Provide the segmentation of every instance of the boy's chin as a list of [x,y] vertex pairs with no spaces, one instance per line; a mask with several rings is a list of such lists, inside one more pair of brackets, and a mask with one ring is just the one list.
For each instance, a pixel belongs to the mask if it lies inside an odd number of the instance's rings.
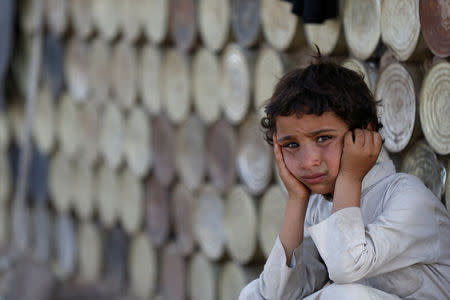
[[328,186],[316,186],[312,187],[309,187],[312,193],[318,194],[322,195],[328,200],[332,199],[333,191],[334,189]]

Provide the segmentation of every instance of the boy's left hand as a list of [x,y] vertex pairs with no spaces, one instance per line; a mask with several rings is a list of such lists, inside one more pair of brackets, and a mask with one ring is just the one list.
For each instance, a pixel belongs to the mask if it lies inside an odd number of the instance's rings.
[[365,176],[373,166],[375,164],[382,147],[382,141],[381,136],[378,132],[374,131],[359,129],[355,129],[353,132],[349,131],[345,134],[340,166],[338,177],[354,180],[361,182]]

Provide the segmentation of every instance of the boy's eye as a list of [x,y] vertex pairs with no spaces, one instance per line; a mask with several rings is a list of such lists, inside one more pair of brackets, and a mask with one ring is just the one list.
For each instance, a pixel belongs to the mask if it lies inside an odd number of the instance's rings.
[[320,136],[317,138],[317,142],[322,143],[320,142],[324,142],[332,138],[331,136]]
[[289,142],[291,143],[288,143],[284,145],[283,144],[283,148],[297,148],[298,146],[298,144],[294,142]]

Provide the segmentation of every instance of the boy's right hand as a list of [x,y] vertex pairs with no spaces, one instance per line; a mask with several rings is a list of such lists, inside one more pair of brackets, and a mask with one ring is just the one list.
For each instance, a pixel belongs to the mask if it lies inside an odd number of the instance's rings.
[[293,175],[287,167],[284,161],[281,146],[278,142],[276,134],[273,134],[273,140],[274,152],[276,160],[279,175],[285,186],[288,192],[290,199],[297,200],[308,201],[311,191],[301,182]]

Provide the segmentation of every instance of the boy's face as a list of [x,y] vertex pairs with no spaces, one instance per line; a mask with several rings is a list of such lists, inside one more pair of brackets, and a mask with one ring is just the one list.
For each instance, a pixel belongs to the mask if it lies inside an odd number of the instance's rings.
[[343,139],[345,134],[349,129],[348,125],[341,119],[336,116],[333,112],[325,112],[321,116],[304,114],[300,118],[295,115],[286,117],[280,116],[276,117],[276,126],[278,143],[281,145],[284,160],[287,167],[293,175],[310,189],[313,193],[320,194],[333,194],[336,180],[339,170],[341,157],[343,146]]

